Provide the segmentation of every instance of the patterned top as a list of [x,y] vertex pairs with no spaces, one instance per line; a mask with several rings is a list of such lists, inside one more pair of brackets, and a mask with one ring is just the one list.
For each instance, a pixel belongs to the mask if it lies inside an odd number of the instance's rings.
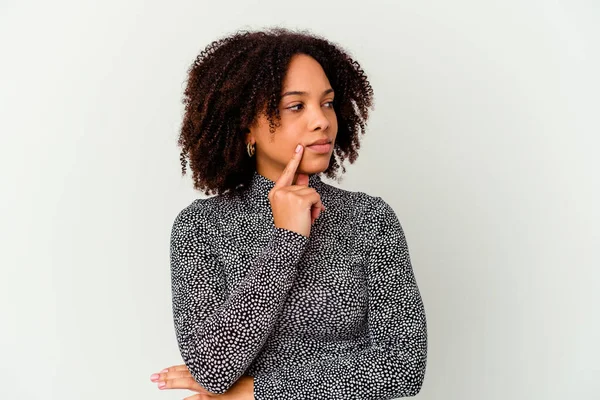
[[171,277],[174,323],[180,352],[194,379],[211,393],[224,393],[243,375],[254,376],[254,395],[256,400],[287,400],[296,399],[325,400],[383,400],[414,395],[419,392],[425,374],[427,350],[426,320],[422,301],[413,272],[403,230],[392,208],[382,198],[341,189],[322,182],[318,175],[310,175],[309,183],[319,194],[326,209],[316,221],[308,238],[293,231],[275,227],[268,197],[274,182],[255,172],[251,183],[246,191],[233,197],[216,196],[195,200],[176,216],[171,233]]

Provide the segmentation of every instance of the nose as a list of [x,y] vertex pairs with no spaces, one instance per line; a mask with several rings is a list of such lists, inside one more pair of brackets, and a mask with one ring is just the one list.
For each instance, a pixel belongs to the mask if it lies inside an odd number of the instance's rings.
[[310,113],[310,117],[309,128],[312,131],[320,129],[324,131],[328,129],[330,124],[329,118],[327,116],[321,108],[322,107],[316,107],[312,113]]

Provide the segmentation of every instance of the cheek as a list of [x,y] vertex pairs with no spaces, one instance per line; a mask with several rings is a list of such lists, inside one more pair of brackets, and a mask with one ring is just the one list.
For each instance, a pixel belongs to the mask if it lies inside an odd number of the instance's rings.
[[333,128],[333,126],[337,127],[337,113],[336,115],[335,111],[332,111],[330,118],[330,124],[331,124]]
[[331,120],[330,125],[330,130],[333,137],[335,139],[336,135],[337,137],[338,125],[337,119],[334,114],[334,116]]
[[269,151],[271,158],[283,163],[287,163],[294,153],[295,149],[298,144],[304,141],[299,129],[293,129],[293,126],[286,125],[285,129],[278,129],[268,143],[269,147]]

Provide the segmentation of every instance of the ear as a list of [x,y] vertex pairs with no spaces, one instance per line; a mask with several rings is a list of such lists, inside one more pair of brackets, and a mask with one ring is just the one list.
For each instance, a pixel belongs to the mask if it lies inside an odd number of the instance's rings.
[[256,141],[256,140],[251,130],[252,129],[246,128],[244,131],[245,141],[246,145],[248,143],[255,143]]

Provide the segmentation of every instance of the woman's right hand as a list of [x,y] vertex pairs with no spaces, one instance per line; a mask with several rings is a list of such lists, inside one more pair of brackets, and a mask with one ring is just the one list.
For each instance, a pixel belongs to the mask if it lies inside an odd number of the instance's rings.
[[298,145],[297,150],[289,161],[281,175],[275,183],[268,196],[271,206],[275,226],[296,232],[304,236],[309,237],[312,224],[319,216],[321,212],[325,210],[319,195],[314,188],[308,187],[309,177],[305,174],[298,174],[295,185],[292,184],[294,179],[295,174],[302,157],[304,149],[302,145]]
[[254,377],[247,375],[243,375],[225,392],[221,394],[216,394],[209,392],[195,381],[186,365],[183,364],[164,369],[159,373],[151,375],[151,380],[158,383],[158,388],[162,390],[169,389],[187,389],[198,393],[188,397],[183,400],[208,400],[212,399],[229,400],[254,400]]

